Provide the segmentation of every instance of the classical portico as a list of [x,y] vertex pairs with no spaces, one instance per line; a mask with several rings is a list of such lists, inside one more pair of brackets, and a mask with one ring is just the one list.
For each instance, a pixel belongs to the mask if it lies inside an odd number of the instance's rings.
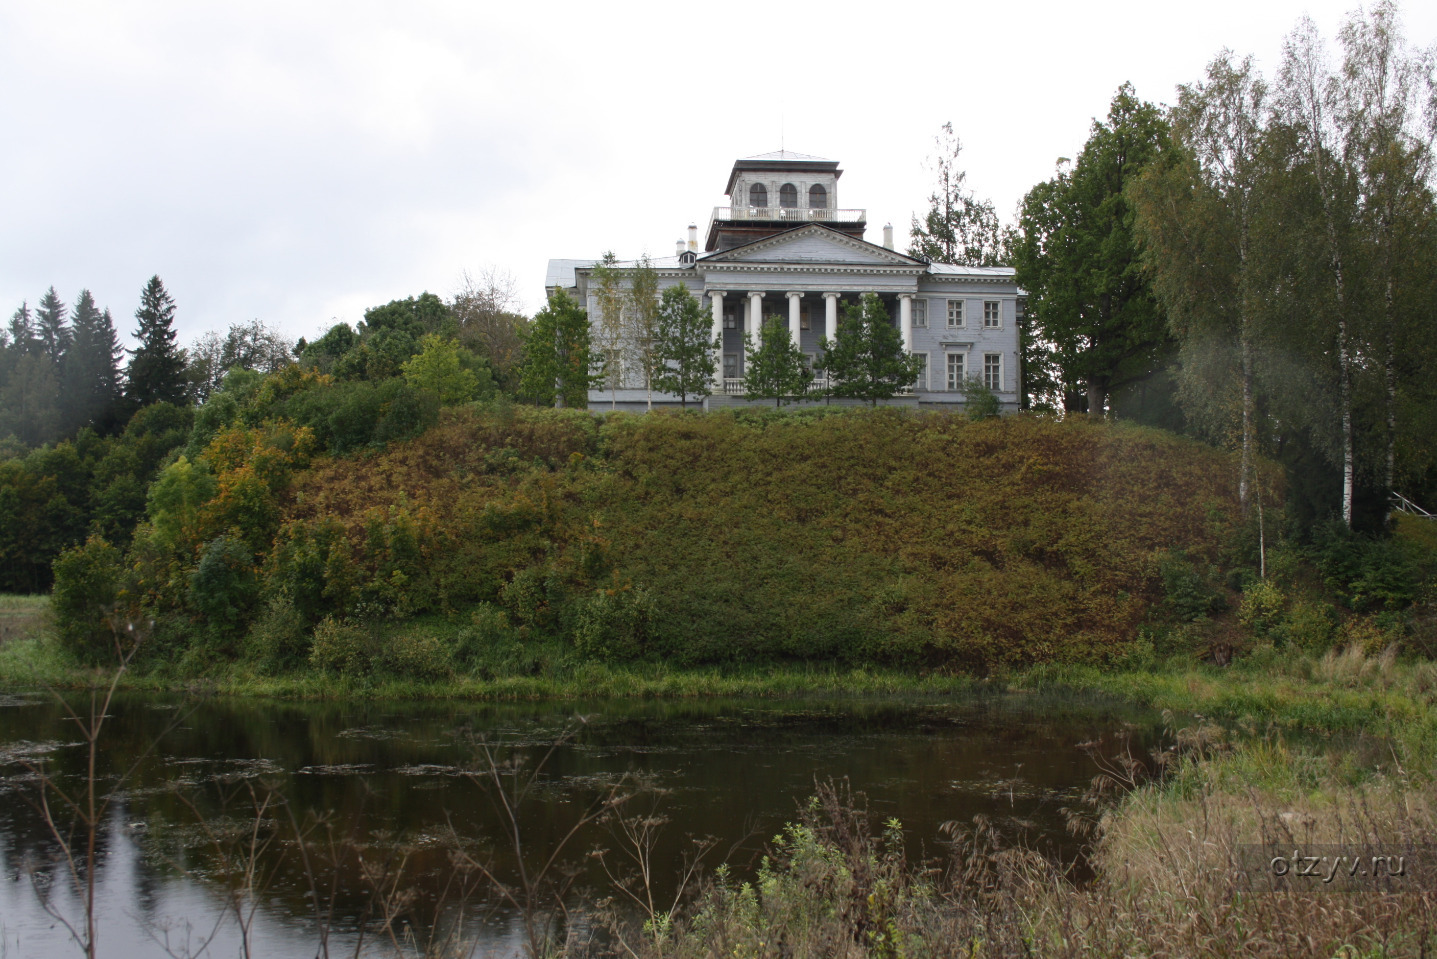
[[[711,338],[721,344],[710,407],[745,402],[743,376],[748,350],[757,343],[762,322],[780,322],[811,364],[821,363],[824,342],[836,338],[840,311],[870,293],[877,296],[898,328],[905,350],[923,358],[924,370],[902,403],[939,406],[962,404],[967,386],[975,380],[995,390],[1004,409],[1017,407],[1019,294],[1010,268],[931,263],[865,240],[866,211],[837,207],[837,162],[782,151],[737,161],[727,184],[732,206],[714,210],[704,251],[698,250],[698,229],[691,226],[687,244],[680,240],[674,257],[651,261],[661,289],[681,283],[708,305]],[[591,284],[593,261],[551,260],[548,290],[567,289],[586,305],[596,330],[602,328],[601,308]],[[667,397],[642,396],[623,368],[613,383],[590,394],[591,407],[635,408],[668,403]],[[638,263],[617,263],[621,275]]]

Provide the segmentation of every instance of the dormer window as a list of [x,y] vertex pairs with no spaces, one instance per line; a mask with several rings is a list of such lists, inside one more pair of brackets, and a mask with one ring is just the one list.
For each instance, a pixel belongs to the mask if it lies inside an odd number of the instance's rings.
[[825,187],[821,184],[813,184],[809,190],[809,209],[827,209],[827,192]]
[[767,191],[765,185],[756,183],[752,185],[749,190],[749,203],[750,207],[768,207]]
[[793,183],[784,183],[780,189],[780,206],[783,208],[797,208],[797,189]]

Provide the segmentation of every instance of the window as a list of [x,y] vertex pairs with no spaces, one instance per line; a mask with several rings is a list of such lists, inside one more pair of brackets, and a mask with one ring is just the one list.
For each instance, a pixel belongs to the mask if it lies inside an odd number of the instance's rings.
[[794,184],[790,183],[784,183],[780,189],[780,206],[783,208],[796,208],[798,204],[797,197],[797,190]]
[[912,355],[920,359],[921,362],[912,387],[915,390],[928,390],[928,375],[929,357],[926,352],[915,352]]
[[756,183],[750,186],[749,193],[749,203],[750,207],[768,207],[767,191],[765,185]]
[[948,353],[946,357],[947,365],[947,389],[951,391],[961,391],[965,383],[965,354],[959,353]]
[[801,310],[799,327],[801,331],[808,331],[812,329],[812,315],[813,311],[810,306],[804,305]]
[[962,300],[947,300],[947,324],[949,328],[962,327],[964,324],[964,315],[963,306],[964,304]]
[[990,329],[1001,327],[1001,306],[999,301],[984,301],[983,307],[984,327]]
[[733,312],[725,312],[723,318],[723,329],[738,329],[737,314]]
[[809,209],[827,209],[827,192],[825,187],[821,184],[813,184],[809,190]]
[[725,379],[734,379],[739,376],[738,367],[739,356],[735,353],[725,353],[723,357],[723,375]]
[[1002,379],[1002,354],[996,353],[985,353],[984,358],[984,385],[990,390],[997,392],[1003,390]]
[[928,324],[927,317],[927,302],[925,299],[915,298],[912,305],[912,326],[915,328],[926,328]]

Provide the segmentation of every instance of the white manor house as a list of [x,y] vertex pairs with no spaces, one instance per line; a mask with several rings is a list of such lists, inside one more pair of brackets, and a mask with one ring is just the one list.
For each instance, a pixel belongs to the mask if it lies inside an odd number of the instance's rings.
[[[1019,406],[1021,296],[1011,267],[983,267],[929,262],[894,251],[892,226],[885,227],[883,246],[865,241],[866,210],[838,207],[839,162],[785,150],[735,161],[725,191],[731,205],[714,208],[702,253],[698,249],[698,228],[691,225],[674,256],[651,260],[660,290],[683,283],[711,313],[714,333],[723,346],[719,376],[704,406],[743,405],[744,336],[757,333],[756,321],[772,316],[786,318],[792,338],[813,363],[821,357],[821,340],[835,337],[841,308],[870,292],[877,294],[900,329],[905,347],[925,362],[912,390],[892,403],[946,408],[964,402],[963,385],[976,377],[997,394],[1005,413]],[[565,289],[586,307],[592,325],[601,315],[591,269],[599,260],[554,259],[549,262],[545,292]],[[644,409],[648,398],[642,382],[621,372],[617,390],[591,390],[590,408]],[[678,398],[655,392],[654,406],[678,406]],[[620,269],[638,266],[638,260],[617,263]]]

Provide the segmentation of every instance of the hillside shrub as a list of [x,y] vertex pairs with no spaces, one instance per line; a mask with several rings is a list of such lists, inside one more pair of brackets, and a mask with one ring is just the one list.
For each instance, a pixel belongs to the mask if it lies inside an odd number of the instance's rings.
[[418,679],[435,680],[446,678],[453,674],[454,660],[454,649],[440,637],[430,632],[414,628],[399,628],[391,631],[382,641],[378,665],[396,675]]
[[1225,609],[1227,604],[1221,592],[1214,587],[1198,568],[1185,551],[1180,549],[1167,551],[1159,560],[1159,569],[1162,580],[1165,604],[1174,617],[1185,621],[1194,622]]
[[270,598],[259,615],[248,637],[245,651],[246,657],[266,672],[279,673],[298,667],[309,659],[311,648],[311,628],[305,617],[287,596],[278,595]]
[[326,617],[314,630],[310,659],[311,664],[317,668],[346,675],[365,675],[372,671],[380,654],[379,644],[372,628],[362,624]]
[[51,604],[56,634],[63,647],[80,661],[89,665],[112,664],[117,654],[116,637],[133,635],[112,623],[121,583],[122,557],[120,551],[101,538],[92,536],[85,543],[62,552],[54,563],[55,584]]
[[575,648],[583,656],[611,662],[638,659],[647,652],[651,621],[655,615],[652,596],[642,587],[625,587],[595,590],[582,600],[578,609],[573,634]]

